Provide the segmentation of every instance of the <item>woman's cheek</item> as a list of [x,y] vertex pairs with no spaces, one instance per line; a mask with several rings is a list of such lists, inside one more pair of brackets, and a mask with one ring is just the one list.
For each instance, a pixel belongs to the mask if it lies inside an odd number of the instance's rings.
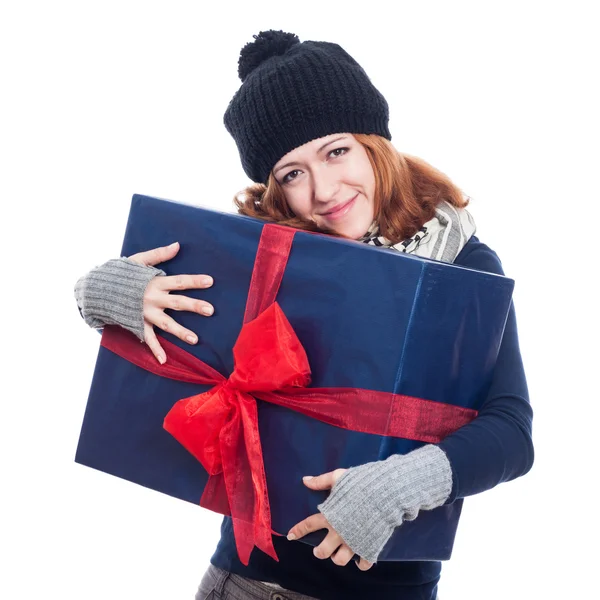
[[310,218],[310,204],[301,198],[295,189],[294,193],[290,193],[286,195],[286,199],[290,208],[298,217],[305,218]]

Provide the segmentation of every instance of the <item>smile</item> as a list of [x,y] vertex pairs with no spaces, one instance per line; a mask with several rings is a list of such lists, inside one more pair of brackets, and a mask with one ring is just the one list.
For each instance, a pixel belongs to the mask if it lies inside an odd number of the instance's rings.
[[329,211],[320,215],[328,220],[337,220],[343,217],[350,211],[353,206],[358,195],[358,192],[353,198],[348,201],[338,205],[333,208]]

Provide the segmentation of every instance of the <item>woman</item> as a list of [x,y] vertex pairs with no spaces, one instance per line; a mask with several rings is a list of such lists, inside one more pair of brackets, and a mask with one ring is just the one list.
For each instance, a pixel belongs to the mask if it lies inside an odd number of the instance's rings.
[[[476,269],[503,274],[498,256],[474,236],[475,228],[462,194],[449,179],[422,161],[398,153],[390,143],[387,103],[361,68],[339,45],[322,42],[300,42],[294,34],[264,31],[242,49],[238,70],[242,84],[225,112],[225,125],[237,143],[244,170],[255,183],[235,199],[240,213],[304,229],[315,230]],[[362,598],[435,599],[441,568],[440,562],[375,562],[395,527],[416,518],[420,510],[429,510],[525,474],[532,466],[531,412],[518,343],[514,311],[511,307],[489,395],[475,420],[437,444],[427,444],[406,455],[320,475],[304,480],[308,488],[332,490],[319,513],[294,526],[286,538],[273,539],[279,562],[255,550],[247,567],[237,557],[230,518],[224,518],[221,539],[195,598]],[[165,309],[194,311],[210,317],[214,309],[208,303],[168,292],[175,290],[210,287],[212,280],[208,275],[167,276],[154,266],[177,255],[178,243],[127,257],[111,260],[77,281],[76,296],[83,318],[93,327],[119,323],[147,343],[161,364],[166,358],[154,332],[155,326],[193,344],[198,337],[164,313]],[[315,548],[297,541],[308,532],[327,528],[326,538]]]

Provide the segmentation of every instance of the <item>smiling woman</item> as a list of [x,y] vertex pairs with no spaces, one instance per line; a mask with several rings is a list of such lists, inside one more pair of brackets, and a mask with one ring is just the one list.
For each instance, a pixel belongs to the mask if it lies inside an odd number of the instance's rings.
[[[242,49],[238,68],[242,84],[227,108],[224,123],[237,144],[243,168],[253,184],[234,198],[240,213],[285,225],[336,235],[398,251],[503,275],[498,255],[475,237],[475,226],[466,206],[468,201],[450,179],[422,160],[399,153],[392,144],[388,124],[388,104],[356,61],[335,43],[310,41],[302,42],[293,34],[267,30]],[[224,518],[221,537],[196,599],[228,597],[266,599],[285,598],[435,600],[441,569],[439,561],[376,562],[395,529],[417,518],[420,512],[450,504],[527,473],[534,462],[531,434],[532,415],[520,352],[514,310],[511,306],[489,392],[474,420],[437,443],[425,444],[406,454],[327,473],[313,473],[303,483],[312,490],[332,490],[316,514],[293,526],[286,537],[272,538],[279,562],[256,550],[246,566],[238,558],[231,518]],[[168,293],[173,290],[210,287],[213,279],[204,275],[169,276],[153,266],[176,256],[178,244],[110,261],[78,280],[75,293],[82,316],[94,328],[112,322],[127,328],[148,344],[158,361],[166,361],[153,327],[165,330],[194,345],[198,338],[165,313],[165,309],[194,311],[209,317],[214,310],[208,303]],[[298,541],[309,532],[326,529],[325,539],[314,548]]]
[[287,207],[301,221],[312,223],[318,230],[330,230],[355,240],[365,233],[373,222],[375,214],[375,175],[366,150],[351,134],[326,136],[309,142],[287,153],[275,166],[269,178],[269,185],[279,187],[279,204]]
[[[331,229],[342,235],[355,239],[364,233],[374,220],[375,210],[374,204],[375,182],[374,173],[365,149],[350,134],[343,136],[334,135],[312,141],[286,154],[273,170],[273,175],[283,188],[286,202],[295,215],[303,219],[312,221],[321,229]],[[285,174],[292,167],[292,171]]]
[[390,142],[381,136],[345,133],[326,136],[309,142],[289,152],[277,163],[269,176],[267,185],[256,184],[245,189],[233,199],[242,214],[311,231],[322,231],[352,239],[363,239],[377,230],[378,235],[393,244],[406,240],[435,216],[441,200],[456,208],[464,208],[469,202],[448,177],[421,159],[398,152]]

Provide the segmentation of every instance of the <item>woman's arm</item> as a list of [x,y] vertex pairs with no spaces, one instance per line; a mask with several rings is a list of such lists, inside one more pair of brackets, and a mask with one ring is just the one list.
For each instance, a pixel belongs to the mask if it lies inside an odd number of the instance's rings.
[[444,452],[434,444],[428,444],[405,455],[394,454],[385,460],[369,463],[348,469],[337,482],[327,500],[317,507],[329,523],[355,554],[374,564],[395,529],[404,522],[416,519],[420,510],[431,510],[445,503],[452,489],[452,470]]
[[[387,459],[348,469],[337,482],[327,500],[318,507],[320,511],[353,551],[370,562],[374,562],[396,527],[417,517],[419,510],[429,510],[463,497],[481,492],[526,473],[533,464],[533,447],[531,435],[532,415],[519,347],[514,307],[511,305],[490,389],[476,419],[435,445],[428,444],[406,455],[393,455]],[[456,264],[503,275],[499,258],[486,246],[477,241],[472,251]]]
[[[532,413],[525,374],[520,351],[514,306],[511,304],[493,376],[491,387],[476,419],[449,436],[438,445],[447,455],[453,471],[453,489],[446,503],[487,490],[502,482],[512,480],[529,472],[534,460],[534,452],[532,438]],[[504,274],[500,261],[495,253],[483,244],[479,243],[459,264],[464,266],[498,274]]]

